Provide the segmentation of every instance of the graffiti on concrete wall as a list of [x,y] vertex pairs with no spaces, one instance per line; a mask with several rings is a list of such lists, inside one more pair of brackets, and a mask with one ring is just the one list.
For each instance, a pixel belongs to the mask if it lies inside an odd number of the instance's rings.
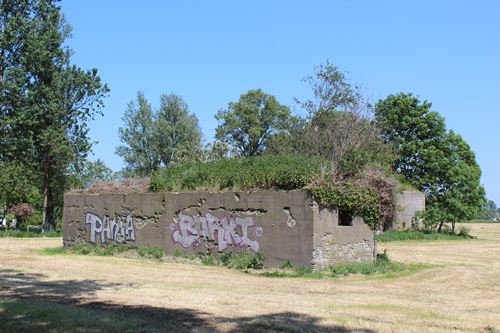
[[218,251],[223,251],[230,246],[243,248],[247,247],[254,252],[259,252],[259,244],[258,240],[252,240],[253,236],[251,236],[251,230],[257,239],[263,236],[263,229],[260,227],[256,227],[253,217],[242,217],[229,214],[219,218],[207,212],[204,216],[196,215],[190,215],[181,211],[174,219],[174,223],[171,223],[170,228],[174,242],[179,244],[185,248],[192,247],[198,247],[203,239],[213,241],[217,244]]
[[89,212],[86,215],[86,224],[90,225],[90,234],[89,241],[92,243],[96,243],[96,237],[99,236],[102,244],[108,241],[113,241],[118,243],[122,243],[128,241],[135,241],[135,231],[134,222],[131,216],[127,214],[126,218],[118,217],[110,219],[107,215],[104,215],[102,219],[97,215]]

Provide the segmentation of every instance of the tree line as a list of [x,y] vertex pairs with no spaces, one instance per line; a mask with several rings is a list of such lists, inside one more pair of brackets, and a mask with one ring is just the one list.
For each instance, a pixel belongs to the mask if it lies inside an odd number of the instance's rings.
[[[296,102],[308,115],[303,117],[291,114],[290,108],[280,103],[276,97],[259,89],[249,91],[241,95],[238,101],[230,102],[214,116],[218,122],[214,142],[203,147],[198,122],[181,97],[173,95],[162,96],[160,107],[156,113],[151,111],[151,107],[142,94],[138,93],[137,100],[130,103],[123,119],[124,126],[120,128],[120,137],[123,143],[116,151],[125,159],[127,173],[131,175],[143,176],[148,175],[162,167],[188,162],[252,156],[267,154],[296,154],[314,157],[321,157],[330,162],[328,168],[329,177],[340,183],[356,176],[367,169],[373,169],[425,193],[427,204],[425,219],[441,230],[445,222],[455,222],[479,217],[486,207],[485,192],[480,182],[481,170],[470,147],[461,136],[446,127],[444,118],[436,112],[431,110],[432,104],[410,93],[393,94],[371,105],[358,86],[351,84],[346,75],[328,61],[316,68],[315,73],[306,79],[312,90],[314,99]],[[179,134],[191,133],[185,137]]]
[[[161,95],[159,107],[154,108],[141,92],[127,105],[118,134],[122,143],[115,151],[126,163],[119,177],[145,177],[161,168],[187,163],[271,154],[275,155],[290,154],[322,158],[325,162],[325,176],[339,184],[371,172],[371,182],[389,184],[393,180],[408,184],[426,193],[428,207],[426,218],[440,228],[444,222],[475,218],[488,207],[480,180],[481,170],[470,147],[459,134],[446,128],[444,118],[431,109],[431,103],[409,93],[394,94],[371,105],[358,86],[351,83],[345,73],[328,61],[316,68],[314,74],[305,79],[312,91],[313,99],[295,102],[307,115],[294,115],[288,106],[281,104],[276,97],[259,89],[250,90],[218,111],[215,117],[218,122],[213,142],[204,145],[198,119],[181,96],[170,94]],[[0,7],[0,199],[4,206],[4,214],[12,207],[26,202],[42,214],[43,228],[53,230],[60,219],[64,191],[76,187],[86,187],[98,180],[113,180],[118,177],[101,161],[88,161],[93,143],[89,137],[89,121],[102,114],[105,99],[110,91],[95,69],[85,70],[71,63],[71,51],[64,43],[71,35],[71,28],[64,19],[56,0],[2,0]],[[381,191],[390,192],[391,186],[380,186]]]

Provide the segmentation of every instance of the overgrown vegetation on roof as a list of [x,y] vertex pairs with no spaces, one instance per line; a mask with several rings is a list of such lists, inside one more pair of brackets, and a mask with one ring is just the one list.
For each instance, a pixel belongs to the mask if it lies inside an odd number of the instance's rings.
[[382,224],[392,221],[394,206],[392,200],[392,193],[395,185],[389,181],[382,173],[372,170],[361,172],[357,177],[344,182],[334,181],[330,173],[331,169],[330,162],[319,158],[296,155],[264,155],[233,159],[224,159],[213,162],[201,163],[191,163],[162,169],[152,174],[149,187],[153,191],[178,191],[201,190],[218,191],[227,190],[274,189],[286,190],[301,189],[306,188],[321,205],[349,211],[362,216],[367,224],[374,230]]
[[320,159],[293,155],[283,155],[279,156],[269,155],[243,158],[225,159],[213,162],[201,163],[191,163],[165,168],[153,173],[150,180],[150,189],[154,191],[211,190],[245,190],[258,188],[263,189],[276,189],[289,190],[303,188],[320,177],[322,164]]

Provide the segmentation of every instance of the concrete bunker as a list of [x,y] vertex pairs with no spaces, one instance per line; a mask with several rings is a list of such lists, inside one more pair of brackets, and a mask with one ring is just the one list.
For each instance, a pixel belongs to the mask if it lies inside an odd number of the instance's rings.
[[286,259],[294,266],[310,266],[317,268],[348,262],[373,262],[376,257],[376,246],[372,232],[360,217],[347,212],[319,206],[306,190],[283,191],[261,190],[242,192],[138,193],[102,193],[98,194],[82,193],[67,193],[64,199],[64,228],[63,241],[65,246],[88,243],[93,244],[123,244],[152,246],[161,248],[170,256],[178,249],[186,252],[219,253],[227,251],[243,251],[261,252],[265,255],[265,267],[279,267]]

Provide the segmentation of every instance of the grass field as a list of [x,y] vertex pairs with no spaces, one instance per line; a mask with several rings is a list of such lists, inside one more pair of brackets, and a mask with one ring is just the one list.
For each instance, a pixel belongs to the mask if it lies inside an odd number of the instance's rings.
[[61,238],[0,238],[0,332],[290,332],[499,332],[500,325],[500,224],[469,224],[471,234],[477,238],[466,240],[419,241],[379,243],[379,252],[387,249],[392,260],[410,264],[424,264],[431,267],[409,274],[373,277],[353,276],[336,279],[271,278],[243,273],[225,268],[138,258],[70,255],[44,255],[42,249],[60,246]]

